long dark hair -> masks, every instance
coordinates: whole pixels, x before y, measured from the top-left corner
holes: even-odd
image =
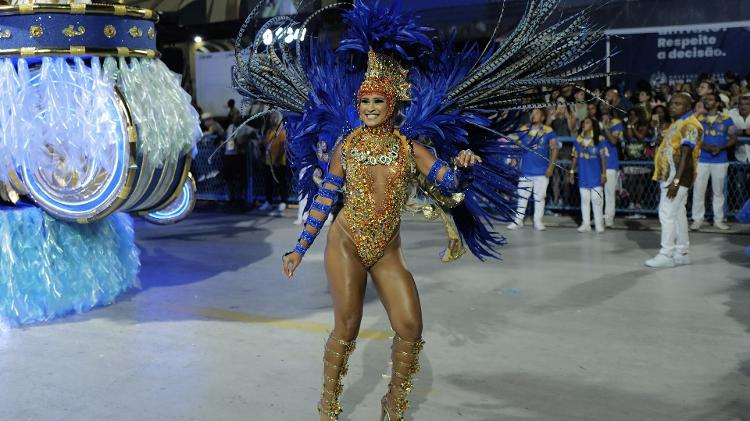
[[[592,133],[595,146],[599,144],[601,136],[601,127],[599,121],[593,117],[587,116],[582,121],[578,132],[579,136],[583,136],[584,127],[583,123],[587,120],[590,120],[592,125]]]
[[[665,121],[660,121],[660,123],[671,123],[671,116],[666,106],[660,104],[655,106],[651,109],[652,115],[657,114],[657,110],[662,110],[665,117]]]

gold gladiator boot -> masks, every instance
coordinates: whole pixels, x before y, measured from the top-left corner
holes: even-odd
[[[348,369],[348,361],[349,357],[355,348],[355,341],[348,342],[338,339],[331,335],[326,342],[324,356],[323,385],[321,396],[318,406],[318,412],[324,415],[331,421],[337,421],[342,409],[339,398],[343,391],[343,378],[346,374]]]
[[[413,377],[420,369],[419,362],[419,354],[424,345],[424,341],[420,339],[415,342],[409,342],[395,335],[391,349],[392,351],[392,373],[389,384],[388,391],[381,400],[381,407],[382,409],[380,421],[403,421],[409,402],[407,398],[409,393],[413,387],[412,381]]]

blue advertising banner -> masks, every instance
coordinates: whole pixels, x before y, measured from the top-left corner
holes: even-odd
[[[611,61],[611,70],[625,73],[625,78],[629,80],[648,80],[654,85],[694,80],[702,73],[708,73],[712,79],[723,81],[724,72],[732,71],[743,77],[750,72],[750,22],[746,22],[747,27],[732,23],[737,27],[730,27],[718,25],[708,25],[687,27],[639,28],[609,31],[611,51],[621,51]]]

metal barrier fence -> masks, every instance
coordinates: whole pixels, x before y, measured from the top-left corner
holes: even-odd
[[[621,168],[618,174],[618,181],[616,209],[619,214],[657,214],[659,199],[659,188],[657,183],[651,180],[653,169],[653,161],[621,161]],[[223,151],[214,152],[220,143],[216,136],[206,136],[197,145],[197,155],[193,163],[192,171],[198,187],[197,198],[204,200],[228,200],[227,184],[223,174]],[[580,209],[580,197],[577,185],[570,183],[568,171],[570,167],[569,148],[564,148],[558,162],[562,168],[556,168],[549,184],[546,208],[553,211],[574,211]],[[732,216],[740,210],[745,201],[750,197],[750,164],[731,161],[725,186],[726,202],[725,215]],[[257,200],[265,201],[265,176],[262,162],[255,160],[252,154],[247,154],[247,175],[249,179],[246,195],[246,202],[251,203]],[[711,215],[711,187],[709,182],[706,194],[707,217]],[[559,137],[563,144],[570,146],[576,139],[572,137]],[[750,138],[741,138],[742,143],[750,143]],[[295,202],[294,193],[290,192],[290,202]],[[692,195],[688,200],[688,209],[691,209]]]
[[[214,135],[205,136],[197,143],[197,154],[193,161],[191,171],[196,181],[197,191],[196,198],[203,200],[228,200],[228,191],[226,182],[223,176],[223,150],[215,151],[219,146],[221,141],[219,137]]]
[[[225,201],[229,199],[229,188],[224,173],[224,153],[223,148],[217,150],[221,144],[221,140],[214,135],[204,137],[197,143],[197,153],[192,165],[192,173],[197,183],[197,198],[201,200],[210,200]],[[258,200],[265,200],[265,175],[262,161],[255,159],[251,152],[244,155],[247,164],[246,176],[248,180],[245,198],[246,203],[252,203]]]
[[[616,211],[620,214],[657,214],[660,193],[658,183],[652,180],[654,164],[652,160],[646,161],[621,161],[618,176],[616,199]],[[580,197],[577,185],[569,183],[569,171],[571,163],[569,152],[564,149],[557,164],[566,169],[556,168],[550,181],[550,185],[547,196],[546,208],[555,211],[572,211],[580,209]],[[724,189],[725,195],[725,215],[729,217],[735,215],[750,196],[750,164],[736,161],[730,163]],[[712,200],[711,182],[706,190],[706,216],[712,216],[711,204]],[[564,146],[575,142],[575,137],[559,137]],[[688,213],[692,205],[692,188],[688,200]],[[750,143],[750,138],[740,138],[739,143]]]

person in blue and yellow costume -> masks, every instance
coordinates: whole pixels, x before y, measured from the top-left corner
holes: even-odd
[[[534,229],[542,231],[547,229],[543,221],[548,184],[554,170],[560,145],[555,132],[551,127],[545,124],[546,118],[544,109],[538,108],[532,110],[530,118],[530,125],[522,125],[512,137],[518,140],[525,149],[521,156],[520,165],[521,176],[518,185],[518,202],[517,215],[514,221],[508,225],[508,229],[515,230],[522,227],[529,198],[533,193],[534,206],[533,223]]]
[[[325,346],[323,391],[319,407],[322,419],[335,418],[341,410],[338,400],[341,380],[360,328],[367,277],[370,273],[396,335],[392,349],[393,370],[388,392],[382,399],[383,414],[392,420],[401,419],[407,406],[412,377],[418,370],[418,357],[424,343],[422,339],[422,312],[414,278],[407,268],[401,252],[400,224],[402,208],[407,200],[409,183],[418,171],[445,193],[456,192],[461,174],[443,161],[436,159],[426,147],[403,136],[394,127],[394,112],[400,101],[409,100],[409,88],[405,71],[392,58],[370,51],[366,77],[357,94],[359,116],[364,126],[353,131],[334,151],[328,174],[315,199],[304,229],[293,251],[283,257],[283,271],[290,279],[327,218],[338,192],[343,188],[344,204],[341,213],[329,229],[325,253],[325,266],[334,306],[334,329]],[[460,167],[469,167],[482,160],[470,150],[464,150],[455,158]]]
[[[607,179],[604,188],[605,195],[604,218],[604,223],[606,227],[613,227],[616,209],[616,191],[618,175],[620,168],[619,151],[620,145],[623,139],[623,124],[621,120],[613,115],[613,111],[611,107],[605,103],[601,103],[600,110],[602,117],[602,132],[604,139],[603,145],[607,151],[606,175]]]
[[[655,155],[653,180],[659,182],[661,190],[659,206],[659,218],[661,226],[661,248],[658,254],[645,262],[645,266],[659,268],[690,264],[688,226],[686,207],[688,193],[697,175],[697,165],[704,136],[703,127],[692,111],[693,102],[691,96],[685,93],[677,93],[671,99],[669,105],[671,115],[674,121],[666,131]]]
[[[725,184],[729,166],[728,150],[736,144],[736,128],[729,114],[721,111],[722,103],[718,93],[710,92],[701,99],[707,112],[697,117],[703,126],[704,132],[704,140],[697,168],[697,175],[693,192],[692,213],[693,223],[690,228],[697,231],[703,224],[705,212],[705,197],[708,183],[710,177],[712,189],[712,206],[714,218],[713,224],[716,228],[728,231],[729,227],[724,221]]]
[[[608,150],[602,142],[602,137],[599,122],[591,117],[586,117],[582,122],[572,153],[572,161],[570,173],[570,182],[575,181],[573,176],[577,171],[581,201],[582,224],[578,227],[578,232],[591,232],[591,211],[593,207],[595,230],[600,233],[604,231],[603,208],[604,191],[603,187],[607,181],[607,176],[606,172],[608,156]]]

